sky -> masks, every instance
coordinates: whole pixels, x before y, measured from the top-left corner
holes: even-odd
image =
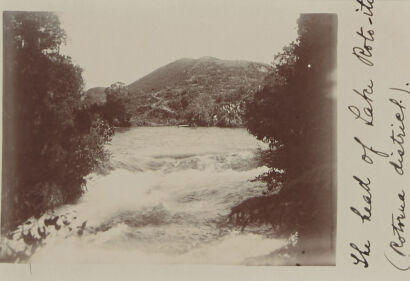
[[[233,5],[223,1],[214,2],[180,1],[174,0],[165,2],[157,1],[138,1],[131,6],[98,5],[85,7],[59,13],[61,23],[67,34],[67,43],[61,49],[62,53],[71,56],[74,62],[84,69],[83,77],[86,83],[86,89],[98,86],[106,87],[117,81],[129,84],[160,67],[181,58],[198,58],[204,56],[211,56],[223,59],[237,59],[268,63],[272,63],[274,54],[296,38],[297,27],[296,20],[299,15],[295,12],[275,9],[272,5],[250,5],[243,2]]]

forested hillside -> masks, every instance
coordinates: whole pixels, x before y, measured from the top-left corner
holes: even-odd
[[[253,62],[223,60],[211,57],[202,57],[198,59],[183,58],[162,67],[128,85],[129,99],[127,106],[131,114],[131,123],[139,125],[166,125],[187,124],[193,126],[209,126],[236,127],[244,125],[244,106],[246,101],[252,98],[254,92],[259,89],[266,75],[272,69],[269,65]],[[86,100],[92,103],[105,103],[106,96],[102,88],[94,88],[87,91]]]

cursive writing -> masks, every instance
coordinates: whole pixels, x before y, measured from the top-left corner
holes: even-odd
[[[375,149],[371,146],[365,145],[358,137],[354,137],[354,140],[361,145],[363,149],[362,160],[369,164],[373,164],[373,159],[366,153],[370,152],[381,157],[389,157],[389,154],[385,153],[386,152],[379,151]]]
[[[354,260],[353,264],[357,265],[360,263],[362,263],[365,269],[366,268],[368,267],[368,262],[366,258],[367,257],[370,255],[370,245],[371,245],[369,240],[366,241],[368,242],[364,245],[365,249],[366,250],[361,250],[356,244],[352,243],[350,243],[350,247],[354,249],[357,253],[351,253],[351,256]],[[361,257],[359,257],[355,254],[359,253],[357,254]]]
[[[402,175],[404,174],[403,164],[405,152],[405,150],[403,146],[405,141],[405,136],[406,136],[405,132],[404,117],[404,111],[405,107],[402,105],[402,101],[397,101],[396,99],[390,98],[389,101],[398,107],[398,112],[395,113],[395,118],[398,123],[398,134],[395,130],[396,127],[392,124],[390,125],[393,127],[391,136],[390,137],[394,145],[398,147],[396,150],[399,159],[390,161],[389,162],[394,168],[397,174]],[[392,151],[391,156],[395,155]]]
[[[372,24],[371,18],[374,15],[372,9],[373,11],[374,5],[374,0],[366,0],[366,2],[365,2],[362,0],[356,0],[356,2],[360,4],[360,9],[358,8],[357,7],[356,12],[360,11],[365,15],[369,16],[370,24]]]
[[[363,41],[363,43],[361,47],[353,47],[353,54],[363,63],[368,66],[374,66],[374,64],[371,59],[373,55],[372,56],[372,51],[373,49],[369,42],[373,42],[374,40],[374,30],[370,29],[365,32],[361,26],[360,31],[356,32],[361,38]]]
[[[373,56],[372,52],[373,48],[370,44],[374,42],[375,38],[374,36],[375,32],[373,29],[369,29],[365,30],[364,27],[360,27],[360,30],[355,33],[362,39],[362,46],[358,47],[353,47],[353,55],[357,58],[363,63],[368,66],[373,66],[374,64],[372,60],[372,56]],[[356,3],[360,4],[360,7],[356,9],[356,12],[360,12],[367,17],[369,22],[370,26],[373,25],[373,20],[374,12],[373,14],[374,4],[374,0],[356,0]]]
[[[359,6],[355,10],[363,16],[367,18],[369,25],[365,26],[363,25],[355,32],[355,36],[360,40],[358,45],[353,46],[352,53],[360,64],[370,67],[374,67],[373,46],[375,43],[375,30],[373,29],[374,5],[374,0],[354,0]],[[361,121],[361,123],[372,128],[374,125],[374,115],[373,104],[374,84],[372,78],[366,86],[361,92],[353,88],[353,92],[360,97],[361,104],[349,105],[348,110],[352,113],[356,120]],[[362,224],[366,222],[371,222],[372,212],[372,195],[370,186],[371,182],[370,178],[361,178],[352,176],[356,183],[360,186],[362,191],[363,205],[359,207],[350,206],[350,210],[360,219]],[[368,239],[364,246],[358,246],[354,243],[350,243],[350,246],[353,250],[350,255],[354,260],[352,264],[357,265],[361,264],[365,268],[370,267],[367,259],[370,255],[370,247],[371,243]],[[354,135],[353,139],[362,147],[361,159],[368,164],[372,165],[374,156],[378,156],[382,158],[389,157],[389,154],[379,150],[361,140],[362,139]]]
[[[359,184],[362,189],[365,190],[366,194],[364,196],[363,194],[363,199],[367,206],[363,208],[364,210],[363,214],[358,210],[354,207],[350,207],[351,211],[355,214],[361,218],[362,224],[366,221],[370,221],[371,219],[372,203],[371,198],[372,200],[372,195],[370,191],[370,184],[371,182],[369,178],[367,178],[366,182],[355,176],[352,177],[359,183]]]
[[[361,112],[357,106],[352,105],[348,106],[349,111],[355,116],[355,119],[359,119],[363,121],[366,125],[373,126],[373,108],[372,104],[373,100],[368,96],[373,94],[373,85],[374,85],[372,80],[371,79],[367,87],[360,92],[355,89],[353,91],[358,95],[366,102],[366,106],[363,107],[363,111]]]
[[[398,266],[397,263],[392,261],[393,259],[384,253],[385,257],[389,262],[391,264],[396,268],[400,270],[410,270],[410,255],[404,252],[404,248],[406,244],[406,240],[404,236],[405,232],[405,225],[403,221],[406,217],[405,210],[406,205],[405,200],[405,193],[403,189],[398,195],[400,202],[400,207],[398,208],[399,212],[398,214],[392,214],[392,219],[391,226],[392,224],[393,234],[395,239],[389,243],[389,247],[394,251],[390,251],[395,255],[394,260],[399,260],[400,263],[405,263],[408,265],[404,266]]]

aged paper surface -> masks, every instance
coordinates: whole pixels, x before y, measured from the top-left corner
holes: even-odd
[[[337,170],[336,243],[335,266],[246,266],[228,262],[224,264],[186,260],[172,264],[146,263],[127,261],[120,257],[110,261],[101,259],[102,263],[61,263],[57,262],[22,264],[0,264],[0,277],[5,280],[216,280],[387,280],[408,280],[410,268],[410,235],[408,213],[409,172],[407,151],[410,147],[407,138],[407,116],[410,105],[410,62],[408,55],[410,40],[408,29],[410,22],[410,1],[353,0],[343,1],[176,1],[159,1],[154,4],[143,1],[39,1],[33,3],[26,1],[5,1],[2,6],[4,11],[56,11],[64,15],[95,18],[93,14],[113,15],[119,22],[127,20],[120,15],[149,6],[159,10],[151,16],[166,17],[167,9],[173,12],[197,5],[196,15],[201,14],[201,9],[205,12],[208,5],[221,12],[245,15],[247,10],[255,22],[261,22],[254,31],[255,35],[267,36],[266,11],[272,11],[272,24],[276,25],[287,22],[279,14],[292,15],[312,13],[337,14],[337,77],[336,81],[337,125],[334,132],[337,137]],[[165,64],[167,48],[158,48],[156,67]],[[176,24],[170,23],[169,29],[191,24],[175,18]],[[91,87],[97,86],[100,81],[95,77],[90,77]],[[232,50],[233,58],[240,56],[240,49]],[[115,31],[125,37],[132,36],[124,33],[130,29]],[[236,23],[220,21],[221,28]],[[175,56],[180,55],[170,45],[168,50]],[[212,18],[202,18],[204,29],[207,21],[212,22]],[[107,64],[112,66],[111,55],[107,53]],[[207,48],[205,41],[203,51],[212,50],[212,45]],[[104,68],[99,65],[94,70],[104,72]],[[151,32],[155,32],[156,27],[146,27]],[[256,248],[256,244],[251,244],[248,249]],[[273,34],[281,39],[287,36]],[[183,182],[189,179],[181,177],[179,181]],[[191,44],[185,37],[178,40],[187,40],[186,44]],[[198,19],[188,17],[193,23]],[[195,40],[200,40],[196,33]]]

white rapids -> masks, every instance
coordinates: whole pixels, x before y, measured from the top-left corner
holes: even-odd
[[[256,148],[266,146],[247,133],[245,129],[199,128],[155,127],[150,128],[140,127],[117,132],[109,146],[112,156],[109,164],[113,169],[106,175],[90,175],[87,184],[87,191],[76,204],[64,206],[54,211],[54,215],[64,215],[69,223],[65,224],[60,222],[61,228],[50,233],[43,246],[38,248],[30,258],[30,262],[47,263],[175,263],[242,264],[252,259],[266,255],[285,245],[287,241],[272,238],[272,230],[268,227],[242,231],[227,226],[227,217],[232,207],[246,199],[261,194],[264,189],[260,183],[249,181],[266,170],[266,167],[257,167],[255,156]],[[41,226],[44,219],[31,219],[31,226]]]

